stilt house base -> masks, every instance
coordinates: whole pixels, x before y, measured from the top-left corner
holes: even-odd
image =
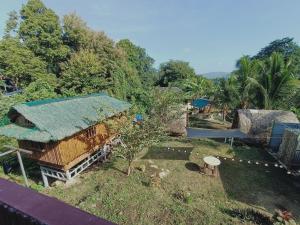
[[[106,151],[103,149],[107,149],[105,144],[104,146],[97,151],[92,154],[88,156],[78,164],[70,169],[65,171],[54,168],[44,165],[40,165],[41,172],[43,181],[45,187],[49,187],[48,177],[54,178],[58,180],[64,181],[66,182],[71,180],[94,163],[98,161],[105,160],[110,151]]]

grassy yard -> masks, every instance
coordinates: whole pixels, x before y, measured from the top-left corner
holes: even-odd
[[[129,178],[124,174],[127,164],[123,159],[119,158],[114,161],[101,164],[97,164],[79,176],[70,184],[62,184],[46,189],[35,183],[40,182],[39,171],[34,169],[34,165],[27,161],[25,167],[29,168],[32,187],[37,190],[48,195],[53,196],[81,209],[119,224],[201,224],[205,225],[230,224],[269,224],[267,218],[271,216],[276,208],[284,207],[291,211],[299,223],[300,221],[300,209],[299,180],[287,174],[285,170],[269,166],[249,164],[245,161],[233,161],[229,158],[235,157],[239,159],[273,161],[264,150],[240,144],[239,143],[232,149],[221,141],[217,141],[205,139],[201,140],[188,140],[184,138],[171,138],[157,146],[153,147],[141,154],[139,159],[134,162],[135,169]],[[227,160],[223,160],[219,170],[220,176],[215,178],[199,173],[199,167],[203,166],[202,158],[206,155],[216,155],[227,157]],[[7,176],[3,175],[0,168],[0,176],[22,183],[22,178],[17,172]],[[155,175],[162,171],[167,174],[164,178],[160,179]],[[144,172],[138,169],[145,168]]]
[[[218,155],[248,159],[270,160],[261,150],[244,146],[236,147],[232,150],[225,144],[211,140],[191,141],[183,139],[172,139],[159,146],[152,148],[140,159],[135,162],[136,167],[143,165],[147,168],[144,172],[137,170],[128,178],[124,173],[127,164],[120,159],[112,163],[107,163],[103,165],[97,165],[76,179],[76,183],[67,186],[61,185],[57,187],[42,190],[42,192],[55,197],[89,212],[120,224],[239,224],[266,224],[262,222],[254,222],[253,217],[259,220],[257,217],[271,216],[275,208],[283,206],[291,210],[299,222],[300,216],[300,199],[299,192],[294,185],[294,180],[283,169],[259,166],[227,160],[222,162],[220,169],[220,177],[216,178],[200,174],[198,166],[203,164],[202,155]],[[156,182],[151,182],[151,176],[162,169],[171,171],[167,176]],[[260,212],[259,216],[255,216],[254,212]]]

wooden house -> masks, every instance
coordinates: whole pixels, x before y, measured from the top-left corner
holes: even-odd
[[[116,99],[102,93],[79,97],[52,99],[41,100],[23,103],[12,107],[8,113],[6,121],[0,128],[0,135],[16,138],[19,144],[19,148],[30,150],[34,153],[30,157],[40,162],[40,164],[49,166],[63,171],[67,171],[96,151],[106,143],[113,138],[115,134],[110,131],[104,122],[108,119],[112,119],[116,121],[122,119],[123,112],[129,109],[130,104]]]

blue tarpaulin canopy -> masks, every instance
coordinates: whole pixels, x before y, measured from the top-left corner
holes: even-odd
[[[209,103],[210,105],[210,101],[207,99],[201,98],[199,98],[192,101],[192,106],[196,107],[197,108],[202,108],[208,105]]]

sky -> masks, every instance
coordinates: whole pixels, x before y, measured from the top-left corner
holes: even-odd
[[[244,55],[253,55],[273,40],[289,36],[293,38],[299,45],[300,37],[300,0],[250,0],[246,1],[236,0],[43,0],[46,6],[52,8],[60,17],[71,12],[75,12],[84,19],[91,28],[103,31],[115,41],[126,38],[146,49],[148,54],[156,60],[156,66],[171,59],[188,61],[193,68],[200,74],[219,71],[228,72],[233,70],[237,59]],[[0,0],[0,35],[2,36],[8,11],[19,10],[26,0]]]

